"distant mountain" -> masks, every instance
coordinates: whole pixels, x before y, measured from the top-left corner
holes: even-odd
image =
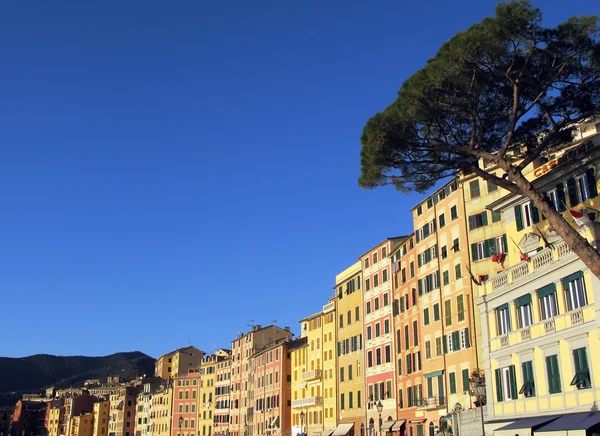
[[[65,388],[80,386],[86,379],[105,379],[111,375],[119,375],[125,378],[130,379],[142,374],[153,375],[155,360],[146,354],[139,352],[126,352],[98,357],[72,356],[60,356],[41,354],[20,358],[10,358],[0,357],[0,397],[6,397],[12,392],[34,392],[50,386]]]

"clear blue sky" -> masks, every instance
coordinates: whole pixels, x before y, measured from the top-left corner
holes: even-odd
[[[496,1],[468,0],[458,4],[444,0],[355,2],[332,0],[284,1],[27,1],[2,2],[0,6],[0,151],[0,317],[3,327],[0,356],[22,356],[37,353],[98,355],[139,349],[155,357],[189,342],[207,351],[228,346],[238,331],[245,331],[250,320],[263,325],[275,320],[298,331],[298,320],[318,310],[332,293],[334,277],[380,240],[412,231],[409,209],[420,199],[387,189],[367,191],[358,188],[360,133],[367,119],[392,101],[403,80],[426,62],[450,36],[493,12]],[[549,25],[571,16],[599,12],[596,1],[537,0]]]

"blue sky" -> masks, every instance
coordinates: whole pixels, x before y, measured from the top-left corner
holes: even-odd
[[[3,329],[0,356],[21,356],[38,353],[99,355],[138,349],[155,357],[189,342],[209,352],[228,345],[238,332],[248,330],[248,323],[289,325],[298,333],[298,320],[318,310],[332,293],[335,275],[353,263],[360,254],[387,237],[412,232],[409,209],[421,198],[385,189],[366,191],[358,187],[360,135],[366,119],[392,102],[403,80],[418,68],[452,35],[493,12],[496,1],[468,0],[458,6],[444,0],[355,2],[333,0],[283,1],[92,1],[4,1],[0,6],[1,65],[0,70],[0,197],[0,295]],[[537,1],[549,25],[571,16],[597,12],[595,1]]]

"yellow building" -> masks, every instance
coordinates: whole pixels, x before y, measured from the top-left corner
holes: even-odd
[[[600,373],[596,374],[592,362],[600,358],[599,324],[594,303],[600,300],[600,282],[567,246],[528,200],[510,193],[489,205],[491,212],[501,212],[509,241],[505,269],[491,277],[485,284],[485,295],[478,299],[483,328],[483,355],[487,387],[488,421],[514,419],[514,423],[498,427],[495,433],[505,436],[531,432],[531,421],[521,419],[535,416],[539,427],[536,431],[552,431],[554,435],[565,434],[567,430],[589,430],[589,420],[564,416],[572,413],[596,411],[600,388]],[[573,148],[548,157],[549,162],[537,162],[527,175],[535,188],[545,193],[555,209],[561,212],[575,228],[595,246],[600,239],[600,226],[597,212],[600,208],[597,175],[600,168],[600,134]],[[575,222],[568,209],[580,212],[581,216]],[[555,420],[556,415],[564,415]]]
[[[48,436],[59,436],[60,432],[61,424],[64,418],[64,409],[63,404],[53,404],[52,408],[51,408],[49,413],[48,430]]]
[[[93,436],[108,436],[108,423],[110,408],[110,401],[99,401],[94,404],[93,414],[94,418],[93,425]]]
[[[158,358],[155,364],[155,376],[166,379],[187,374],[189,369],[198,367],[199,366],[204,355],[203,352],[192,346],[184,347],[163,355]]]
[[[292,434],[303,433],[313,434],[334,431],[337,423],[335,349],[335,301],[333,300],[324,306],[323,310],[300,321],[302,338],[306,338],[306,345],[297,347],[291,352],[292,364]],[[327,353],[327,361],[325,361],[325,353]]]
[[[214,422],[213,417],[215,409],[216,385],[216,372],[218,364],[230,358],[230,354],[228,350],[221,349],[202,359],[200,370],[201,375],[198,411],[198,436],[211,436],[215,433],[214,428]]]
[[[79,416],[75,416],[71,418],[69,428],[69,436],[93,436],[93,421],[94,415],[91,411],[90,413],[86,413]]]
[[[153,436],[170,436],[171,432],[172,414],[172,408],[173,392],[172,381],[165,381],[152,396],[152,412],[151,416],[152,420],[152,430]]]
[[[332,373],[338,376],[327,378],[326,383],[335,382],[337,386],[332,387],[326,384],[324,391],[330,395],[333,391],[337,396],[339,406],[337,409],[339,418],[338,433],[365,436],[365,397],[366,396],[364,370],[363,331],[363,310],[362,273],[361,262],[359,261],[336,276],[336,281],[334,289],[336,293],[336,310],[342,320],[336,319],[336,332],[332,336],[334,340],[330,343],[340,343],[340,348],[335,347],[331,353],[334,361],[337,355],[337,364]]]

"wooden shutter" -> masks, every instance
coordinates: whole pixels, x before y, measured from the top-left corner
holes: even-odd
[[[523,223],[521,205],[517,205],[514,209],[516,222],[517,227],[517,231],[519,231],[523,230]]]
[[[573,207],[580,203],[579,202],[579,201],[577,193],[577,187],[576,182],[574,178],[569,178],[567,181],[567,191],[569,198],[569,203],[571,207]]]
[[[530,206],[532,221],[534,224],[539,222],[540,220],[539,212],[537,208],[533,203],[534,202],[530,202]]]
[[[475,261],[479,260],[477,250],[477,245],[476,243],[472,243],[471,246],[472,260]]]
[[[517,399],[517,395],[516,378],[515,366],[510,364],[509,369],[509,381],[511,392],[511,398],[513,399]]]
[[[594,170],[593,168],[589,168],[586,172],[586,179],[590,196],[590,198],[594,198],[598,195],[595,177],[594,174]]]
[[[497,402],[501,402],[503,401],[502,382],[502,377],[501,370],[496,368],[495,373],[496,394],[496,396]]]
[[[556,198],[558,205],[558,212],[563,212],[566,208],[566,202],[564,189],[564,185],[561,183],[556,186]]]

